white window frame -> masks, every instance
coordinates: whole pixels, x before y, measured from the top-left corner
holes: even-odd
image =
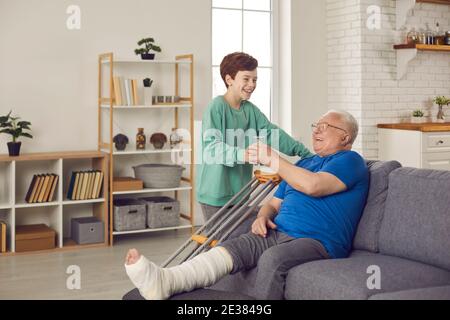
[[[276,103],[278,100],[278,87],[276,84],[279,77],[278,64],[278,41],[277,37],[278,31],[279,15],[278,0],[271,0],[271,11],[264,10],[244,9],[242,0],[242,8],[238,9],[234,8],[214,7],[211,0],[211,24],[210,29],[212,35],[212,15],[213,9],[241,11],[242,13],[242,30],[241,28],[242,36],[241,47],[243,50],[244,44],[244,22],[243,24],[244,16],[243,12],[270,12],[271,14],[271,66],[258,66],[258,68],[272,69],[271,86],[270,117],[270,121],[277,123],[278,121],[278,104]],[[212,52],[213,48],[211,46],[211,69],[210,73],[211,77],[211,83],[213,83],[213,74],[212,72],[213,68],[218,68],[221,66],[212,64]],[[210,95],[214,95],[212,91]]]

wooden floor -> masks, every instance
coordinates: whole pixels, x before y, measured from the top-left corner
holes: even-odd
[[[0,299],[105,299],[109,300],[120,299],[128,291],[134,288],[125,272],[124,265],[124,257],[129,248],[136,248],[152,261],[159,265],[171,254],[190,236],[190,230],[171,231],[154,233],[143,235],[129,235],[117,237],[114,246],[110,247],[86,249],[74,251],[51,253],[8,256],[0,257]],[[65,272],[70,265],[78,265],[81,270],[81,290],[68,290],[66,283],[70,275]]]

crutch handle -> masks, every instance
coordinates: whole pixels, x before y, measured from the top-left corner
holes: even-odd
[[[201,245],[201,244],[205,243],[208,239],[208,237],[201,235],[194,235],[190,238],[194,241]],[[218,241],[219,240],[212,240],[210,244],[208,245],[211,247],[215,247],[217,245]]]
[[[276,185],[280,183],[282,179],[281,178],[278,174],[266,174],[262,172],[259,170],[255,170],[254,173],[255,176],[260,183],[265,183],[269,181],[271,181]]]

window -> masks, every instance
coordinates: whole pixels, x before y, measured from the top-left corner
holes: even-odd
[[[259,107],[262,112],[270,119],[272,118],[272,76],[273,72],[272,43],[272,0],[212,0],[212,61],[213,97],[226,93],[226,88],[220,75],[220,64],[224,56],[235,51],[243,51],[255,57],[258,61],[258,80],[257,87],[251,98],[252,102]]]

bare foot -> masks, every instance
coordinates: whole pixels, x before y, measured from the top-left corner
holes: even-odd
[[[141,255],[138,251],[139,250],[132,248],[134,249],[130,249],[127,254],[126,257],[125,261],[126,265],[131,265],[136,263],[139,259]]]

